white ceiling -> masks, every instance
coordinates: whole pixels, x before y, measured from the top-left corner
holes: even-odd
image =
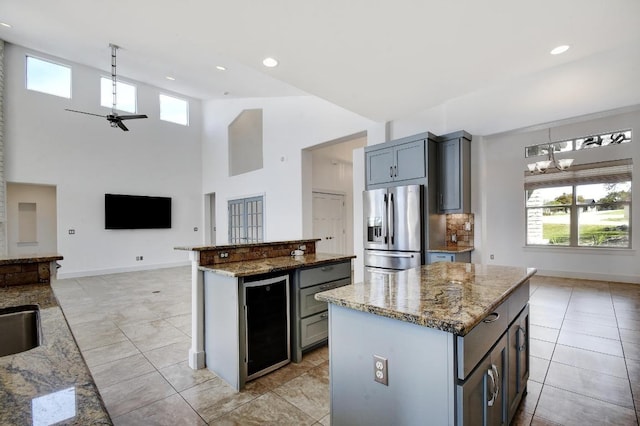
[[[378,0],[313,0],[237,1],[187,0],[170,2],[163,0],[1,0],[0,21],[12,24],[12,28],[0,27],[0,39],[75,62],[110,71],[109,43],[119,44],[118,75],[205,100],[240,97],[315,95],[372,120],[387,121],[404,117],[462,98],[505,88],[505,82],[555,82],[554,75],[573,75],[581,79],[579,101],[587,99],[593,111],[626,105],[640,97],[640,0],[542,0],[525,2],[510,0]],[[554,87],[554,96],[531,96],[531,108],[542,109],[561,100],[574,102],[575,88]],[[269,70],[260,64],[265,56],[277,57],[281,65]],[[548,52],[559,44],[570,44],[571,50],[555,57]],[[216,70],[216,65],[226,66],[227,71]],[[581,69],[588,63],[588,74]]]

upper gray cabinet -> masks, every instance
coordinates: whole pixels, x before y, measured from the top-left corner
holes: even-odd
[[[437,146],[437,198],[438,210],[443,213],[470,213],[471,208],[470,147],[471,135],[462,131],[447,135],[439,136]]]
[[[366,172],[366,184],[368,189],[384,186],[386,184],[398,182],[408,183],[414,180],[427,178],[427,140],[430,135],[426,133],[365,148]]]

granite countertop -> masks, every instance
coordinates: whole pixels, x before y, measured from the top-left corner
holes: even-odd
[[[430,253],[435,252],[458,253],[470,252],[474,250],[474,247],[465,247],[463,246],[459,247],[455,245],[445,245],[447,246],[442,246],[436,247],[432,249],[429,249],[426,251]]]
[[[218,250],[253,247],[259,246],[264,247],[287,244],[302,244],[320,241],[320,239],[311,239],[293,240],[266,242],[254,243],[232,244],[228,245],[208,246],[182,246],[174,247],[175,250],[194,251],[199,251]]]
[[[0,257],[0,265],[14,264],[19,263],[30,263],[49,262],[53,261],[62,260],[63,256],[54,253],[50,254],[42,254],[7,256]]]
[[[316,253],[314,254],[307,254],[300,256],[285,256],[219,264],[208,266],[199,266],[200,270],[212,272],[223,275],[234,277],[243,277],[270,273],[295,269],[308,266],[314,266],[329,263],[343,261],[352,259],[356,257],[355,255],[346,255],[322,253]]]
[[[346,286],[316,294],[315,298],[320,301],[324,301],[340,306],[441,330],[462,336],[466,334],[502,302],[516,289],[537,271],[533,268],[511,267],[463,263],[441,262],[399,272],[394,274],[374,276],[365,282]]]
[[[0,425],[46,424],[111,425],[112,423],[91,375],[83,359],[50,286],[42,284],[0,287],[0,308],[32,304],[39,304],[42,336],[42,341],[40,346],[21,353],[0,357]]]

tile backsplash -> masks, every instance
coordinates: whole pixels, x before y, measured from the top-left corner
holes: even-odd
[[[469,213],[467,214],[446,214],[446,245],[455,245],[458,247],[474,247],[474,214]],[[456,238],[452,238],[454,234]]]

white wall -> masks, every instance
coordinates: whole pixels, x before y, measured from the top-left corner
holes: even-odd
[[[63,111],[68,108],[104,114],[110,111],[99,106],[99,76],[108,76],[109,72],[71,63],[7,43],[5,54],[5,174],[7,182],[53,185],[57,187],[57,214],[58,252],[65,257],[59,274],[60,278],[187,263],[187,253],[173,250],[174,246],[202,243],[202,232],[193,232],[194,227],[203,228],[201,177],[201,103],[189,98],[191,125],[187,127],[159,121],[159,89],[137,82],[139,112],[147,114],[151,118],[126,122],[130,132],[110,128],[106,119]],[[172,228],[165,230],[127,230],[117,231],[104,229],[104,196],[106,192],[172,197]],[[72,66],[72,100],[30,91],[25,89],[25,57],[26,53]],[[139,254],[145,258],[142,262],[134,260]],[[75,229],[75,235],[68,235],[68,229]]]
[[[640,208],[633,206],[631,221],[633,250],[576,248],[525,248],[524,175],[527,161],[524,157],[524,147],[548,141],[547,127],[539,130],[509,132],[474,140],[471,144],[480,144],[484,153],[484,176],[479,176],[474,170],[473,175],[482,182],[480,193],[475,197],[474,210],[479,208],[481,235],[476,234],[476,240],[482,252],[476,255],[477,260],[483,263],[536,267],[540,274],[581,278],[600,279],[640,283],[640,264],[637,260],[637,249],[640,245]],[[551,137],[553,141],[570,139],[588,135],[632,128],[633,139],[632,143],[574,152],[570,155],[577,164],[624,158],[632,158],[636,166],[640,164],[640,109],[635,111],[598,118],[587,117],[565,124],[561,123],[551,126]],[[636,181],[632,186],[632,200],[640,200],[640,183]],[[489,259],[492,253],[496,259]]]
[[[318,98],[306,97],[262,98],[216,101],[203,102],[204,122],[203,149],[203,193],[216,192],[217,244],[225,244],[228,240],[228,223],[227,202],[231,199],[261,194],[265,196],[265,241],[297,239],[312,236],[311,206],[312,179],[310,167],[312,159],[309,153],[301,150],[326,142],[364,131],[374,140],[384,134],[384,125],[361,117]],[[263,169],[236,176],[228,177],[228,152],[227,127],[243,109],[263,108],[263,151],[264,165]]]

